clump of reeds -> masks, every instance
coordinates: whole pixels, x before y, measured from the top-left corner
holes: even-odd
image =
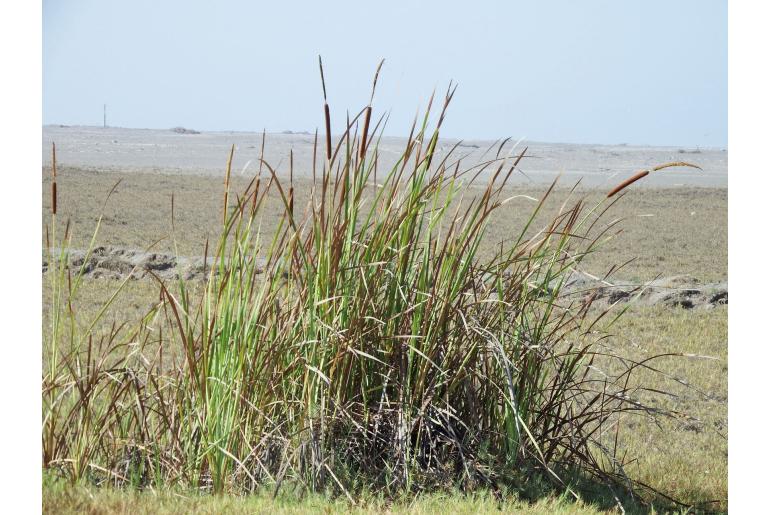
[[[399,491],[449,485],[496,487],[536,472],[568,490],[568,474],[578,473],[614,485],[630,485],[614,452],[602,440],[621,412],[651,412],[634,399],[627,379],[639,364],[631,361],[616,375],[600,375],[592,364],[606,350],[597,348],[596,322],[604,315],[560,295],[564,280],[604,235],[596,221],[602,204],[589,208],[578,199],[534,233],[533,226],[554,185],[539,201],[528,223],[489,260],[478,255],[489,221],[506,199],[506,185],[525,153],[510,161],[497,155],[481,168],[463,169],[452,153],[437,157],[440,129],[455,89],[448,89],[436,125],[430,128],[431,108],[413,125],[399,162],[375,181],[382,119],[369,136],[372,102],[350,121],[335,146],[330,132],[331,116],[324,83],[325,146],[309,203],[295,206],[292,174],[288,189],[269,163],[259,160],[271,177],[264,182],[259,174],[230,207],[229,178],[234,148],[230,151],[224,185],[222,234],[214,247],[215,260],[202,298],[197,302],[181,278],[175,286],[158,281],[161,303],[131,329],[119,328],[100,338],[71,319],[66,332],[56,318],[47,345],[53,357],[43,379],[44,408],[43,463],[76,479],[143,485],[150,483],[202,486],[217,491],[247,491],[265,483],[278,487],[288,481],[313,490],[334,489],[351,497],[357,490]],[[55,313],[64,312],[65,285],[78,285],[70,279],[64,250],[51,272]],[[261,208],[267,195],[278,195],[286,206],[275,234],[260,233]],[[162,367],[163,349],[180,348],[182,360]],[[358,119],[363,116],[363,131],[357,136]],[[145,352],[150,341],[161,351]],[[469,188],[483,179],[482,190]]]

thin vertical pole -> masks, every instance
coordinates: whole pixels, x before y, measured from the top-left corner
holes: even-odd
[[[106,104],[104,104],[103,107],[103,127],[105,128],[107,127],[106,118]]]

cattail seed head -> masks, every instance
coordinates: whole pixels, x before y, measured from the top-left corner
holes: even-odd
[[[325,121],[326,135],[326,139],[327,159],[330,161],[332,157],[331,131],[330,120],[330,112],[329,108],[328,103],[324,104]]]
[[[648,175],[651,172],[648,170],[644,170],[636,174],[628,179],[624,181],[614,188],[607,194],[607,199],[613,196],[633,183],[642,178]]]
[[[52,143],[52,173],[51,202],[51,206],[52,214],[56,216],[57,210],[57,201],[56,166],[56,152],[55,143]]]
[[[293,220],[294,214],[294,197],[293,174],[293,150],[290,150],[289,182],[290,181],[288,204],[289,202],[289,210],[290,216]]]
[[[367,106],[364,120],[363,133],[362,131],[360,152],[359,158],[363,160],[364,156],[365,157],[367,145],[367,135],[369,127],[372,109],[371,105]]]

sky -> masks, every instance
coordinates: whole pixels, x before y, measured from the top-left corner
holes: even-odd
[[[403,1],[375,2],[136,0],[43,0],[43,124],[102,125],[103,104],[107,104],[107,121],[110,126],[165,129],[177,126],[214,131],[310,131],[323,126],[323,101],[317,59],[322,54],[334,132],[344,130],[346,111],[357,112],[369,102],[372,77],[380,58],[385,59],[373,104],[375,115],[389,113],[386,135],[407,135],[418,109],[424,109],[433,90],[443,94],[451,79],[459,84],[441,135],[466,139],[522,138],[547,142],[727,147],[727,2],[718,0],[532,1]]]

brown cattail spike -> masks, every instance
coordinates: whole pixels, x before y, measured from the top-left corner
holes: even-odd
[[[372,109],[371,105],[367,106],[365,114],[363,130],[361,138],[361,143],[359,156],[362,161],[365,156],[367,145],[367,135],[369,127]]]
[[[55,143],[52,143],[52,186],[51,190],[52,198],[51,204],[52,214],[56,216],[57,210],[57,191],[56,174],[57,176],[56,167],[56,152]]]
[[[328,103],[324,103],[324,108],[325,120],[326,138],[327,160],[331,161],[332,155],[331,130],[330,117],[330,112],[329,108]]]
[[[639,172],[628,179],[624,181],[614,188],[607,194],[607,199],[613,196],[633,183],[646,176],[651,172],[648,170]]]
[[[293,174],[293,150],[290,150],[290,164],[289,177],[290,183],[289,192],[289,196],[288,200],[290,217],[293,219],[294,215],[294,197]]]
[[[678,162],[672,162],[666,163],[656,166],[649,170],[641,171],[617,186],[607,194],[607,198],[611,197],[628,186],[652,172],[656,172],[662,170],[673,167],[688,167],[695,168],[702,171],[702,168],[696,165],[689,163],[680,161]]]

